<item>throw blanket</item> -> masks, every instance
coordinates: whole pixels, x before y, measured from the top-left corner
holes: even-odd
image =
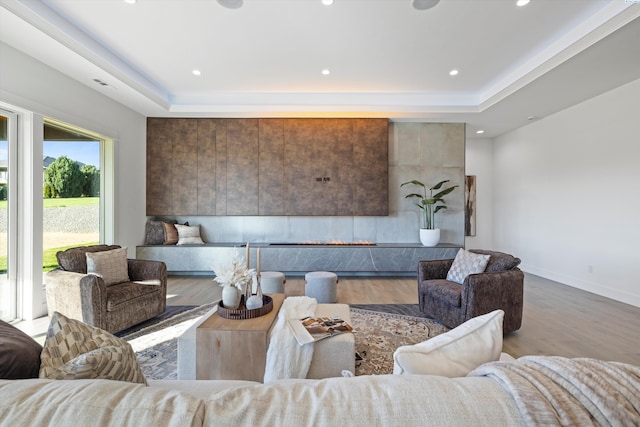
[[[526,356],[511,362],[493,362],[482,365],[471,372],[468,376],[487,376],[500,383],[514,398],[524,420],[529,426],[587,426],[591,425],[612,426],[640,426],[640,367],[622,363],[583,358],[572,359],[550,356]]]
[[[264,383],[279,379],[306,378],[310,366],[314,348],[313,344],[299,345],[286,321],[290,319],[301,319],[315,314],[317,303],[316,299],[307,297],[289,297],[284,300],[276,321],[270,332],[270,342],[267,350]]]

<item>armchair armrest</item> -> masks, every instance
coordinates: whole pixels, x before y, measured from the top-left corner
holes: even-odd
[[[69,317],[100,327],[104,327],[104,315],[107,303],[106,288],[103,279],[95,275],[72,272],[59,269],[55,269],[46,273],[45,278],[45,289],[49,316],[54,311],[58,311]]]
[[[469,309],[465,318],[475,317],[499,309],[510,308],[505,311],[505,332],[519,329],[522,318],[524,283],[524,274],[518,267],[514,269],[496,272],[487,272],[469,275],[465,280],[462,287],[462,306]]]
[[[144,260],[132,259],[128,259],[128,273],[131,281],[148,281],[155,280],[159,281],[160,286],[166,289],[167,285],[167,274],[166,263],[159,261]]]
[[[425,280],[442,279],[446,279],[449,270],[453,262],[453,259],[446,260],[438,260],[420,261],[418,265],[418,283],[419,283]]]

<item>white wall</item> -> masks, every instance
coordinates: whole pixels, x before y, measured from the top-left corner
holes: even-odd
[[[640,125],[640,79],[498,138],[494,142],[493,240],[495,248],[515,254],[523,260],[522,268],[526,271],[640,307],[640,254],[637,245],[640,240]]]
[[[130,256],[135,255],[135,246],[141,242],[144,236],[145,210],[146,121],[145,117],[115,102],[92,89],[69,78],[36,60],[0,42],[0,102],[31,111],[41,116],[54,118],[101,134],[116,140],[115,157],[116,168],[115,181],[115,221],[114,242],[123,246],[128,246]],[[41,291],[40,277],[36,274],[32,283],[25,283],[34,293],[33,300],[39,303]],[[27,318],[32,311],[34,317],[38,315],[38,308],[22,307]],[[34,223],[42,224],[42,212],[34,212]]]
[[[493,249],[493,243],[493,140],[486,138],[468,138],[466,142],[465,157],[465,163],[466,175],[476,175],[476,232],[475,236],[469,236],[465,237],[465,248],[470,249]]]

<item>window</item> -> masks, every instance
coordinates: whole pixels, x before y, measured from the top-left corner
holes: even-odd
[[[14,113],[0,109],[0,320],[9,321],[16,318],[17,308],[16,251],[16,236],[14,223],[16,219],[15,191],[16,183],[11,174],[15,169],[15,164],[17,160],[16,152],[17,136],[17,117]]]
[[[46,120],[44,124],[43,163],[43,265],[44,272],[57,267],[56,252],[70,247],[95,244],[102,242],[100,230],[102,206],[101,197],[101,153],[104,140],[90,132],[52,121]]]

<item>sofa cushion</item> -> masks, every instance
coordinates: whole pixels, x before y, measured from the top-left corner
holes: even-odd
[[[8,426],[155,426],[170,427],[201,426],[205,415],[205,406],[202,400],[187,393],[157,388],[145,387],[144,385],[105,380],[62,380],[31,379],[19,381],[0,381],[0,424]]]
[[[176,245],[179,239],[177,228],[175,227],[175,223],[169,222],[163,222],[164,235],[164,239],[163,244],[166,245]]]
[[[108,286],[129,281],[127,254],[127,247],[107,251],[91,252],[86,252],[87,273],[96,275],[102,278],[106,286]]]
[[[41,356],[40,378],[59,379],[86,379],[91,378],[115,380],[147,384],[132,348],[129,343],[99,328],[95,328],[77,320],[71,319],[57,312],[53,312]]]
[[[518,426],[523,424],[515,402],[500,384],[486,378],[449,378],[434,376],[406,375],[371,375],[348,378],[334,378],[318,380],[279,380],[267,384],[240,386],[217,393],[205,399],[206,409],[205,425],[236,426],[255,426],[259,425],[280,426],[414,426],[424,425],[445,426]],[[472,379],[486,381],[468,381]]]
[[[516,268],[522,261],[518,258],[506,253],[494,251],[476,249],[472,249],[471,252],[479,254],[490,255],[489,261],[485,269],[486,272],[495,272],[509,270]]]
[[[447,275],[447,280],[462,284],[468,275],[480,273],[484,272],[490,257],[490,255],[477,254],[461,249],[460,249],[456,255]]]
[[[200,235],[200,225],[191,226],[187,225],[176,224],[175,227],[178,233],[178,240],[177,245],[198,244],[204,244],[204,243]]]
[[[165,236],[163,222],[172,223],[177,223],[177,220],[164,219],[166,220],[147,220],[145,227],[145,245],[164,245]]]
[[[71,248],[64,251],[60,251],[55,254],[59,265],[64,271],[70,271],[78,273],[87,274],[87,264],[86,253],[91,253],[116,249],[121,247],[118,245],[94,245],[90,246],[84,246]]]
[[[0,379],[14,379],[37,378],[40,365],[40,355],[42,350],[42,346],[25,333],[13,326],[5,322],[0,320]]]
[[[503,339],[503,325],[504,311],[496,310],[490,313],[473,318],[453,329],[421,343],[410,346],[399,347],[394,354],[394,374],[409,374],[438,375],[450,377],[461,377],[466,375],[481,364],[499,360],[502,351]]]
[[[450,305],[456,307],[461,307],[461,296],[462,286],[457,283],[443,279],[433,279],[431,280],[426,280],[422,282],[422,293],[428,295],[435,300],[445,302]]]

